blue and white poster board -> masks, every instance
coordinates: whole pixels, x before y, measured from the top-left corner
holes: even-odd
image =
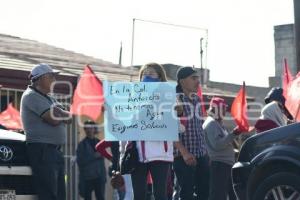
[[[161,82],[110,82],[106,81],[104,84],[105,106],[104,126],[105,138],[106,141],[138,141],[142,140],[147,141],[178,141],[178,120],[176,112],[174,108],[176,101],[175,83]]]

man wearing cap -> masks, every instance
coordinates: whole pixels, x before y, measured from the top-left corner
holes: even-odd
[[[32,83],[24,92],[21,99],[21,118],[23,123],[26,136],[27,148],[27,152],[33,173],[34,180],[34,184],[38,196],[40,200],[65,200],[64,160],[61,148],[66,142],[66,130],[65,123],[71,122],[70,113],[64,110],[62,106],[52,97],[49,95],[52,85],[56,81],[55,76],[58,72],[53,70],[48,64],[39,64],[32,69],[29,77]]]
[[[208,116],[203,125],[204,133],[208,151],[210,159],[210,185],[209,200],[226,200],[228,195],[230,200],[235,200],[236,198],[234,194],[232,185],[231,180],[231,169],[235,161],[235,154],[233,145],[233,141],[241,132],[237,127],[230,132],[229,133],[223,125],[223,120],[226,114],[227,105],[224,99],[218,97],[214,97],[211,99],[210,106],[208,112]]]
[[[202,126],[203,120],[203,114],[201,111],[201,106],[199,97],[197,95],[199,84],[199,76],[194,68],[190,67],[182,67],[177,72],[177,80],[178,84],[176,88],[178,94],[178,101],[182,108],[183,112],[179,114],[181,123],[184,127],[184,131],[180,131],[179,136],[179,142],[175,142],[175,156],[173,166],[180,188],[180,196],[181,200],[204,200],[208,199],[209,183],[209,167],[208,163],[209,161],[205,144]]]

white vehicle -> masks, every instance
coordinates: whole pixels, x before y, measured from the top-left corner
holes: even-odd
[[[26,153],[25,135],[11,131],[0,129],[0,200],[37,200],[33,187],[32,171],[29,165]]]

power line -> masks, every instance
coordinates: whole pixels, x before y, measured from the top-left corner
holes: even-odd
[[[163,25],[176,27],[188,29],[200,30],[205,32],[206,36],[205,48],[206,52],[205,57],[206,57],[205,62],[205,67],[207,67],[207,55],[208,37],[208,30],[209,29],[200,27],[192,26],[177,24],[169,23],[158,21],[148,20],[136,18],[133,18],[132,35],[132,41],[131,58],[131,66],[133,66],[134,49],[134,45],[135,29],[135,21],[139,21],[148,23],[159,24]],[[202,65],[201,62],[200,65]]]
[[[190,26],[186,25],[175,24],[163,22],[158,21],[146,20],[142,19],[134,18],[135,20],[140,21],[151,23],[160,24],[170,26],[185,28],[190,29],[202,30],[207,32],[208,30],[209,29],[194,26]]]

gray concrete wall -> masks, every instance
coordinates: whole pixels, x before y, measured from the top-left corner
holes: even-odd
[[[283,64],[283,59],[286,58],[290,69],[293,74],[296,74],[296,50],[294,44],[295,44],[294,35],[294,25],[292,24],[285,24],[287,25],[282,25],[274,26],[274,32],[275,52],[275,75],[276,77],[280,77],[282,76]]]

